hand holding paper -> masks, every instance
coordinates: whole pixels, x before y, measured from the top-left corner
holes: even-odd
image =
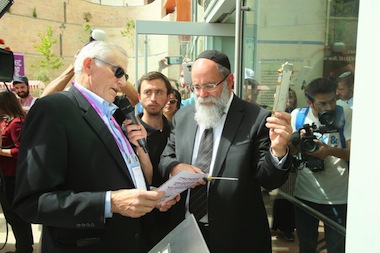
[[[164,196],[159,204],[165,203],[166,202],[174,198],[179,194],[191,187],[194,184],[200,179],[204,178],[204,174],[199,173],[195,173],[184,170],[182,170],[159,187],[159,188],[155,189],[155,191],[165,191],[165,196]]]

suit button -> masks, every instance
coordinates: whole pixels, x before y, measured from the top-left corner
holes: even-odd
[[[140,237],[139,233],[136,233],[134,236],[134,237],[137,241]]]
[[[78,228],[81,228],[81,224],[76,224],[77,229]]]
[[[92,222],[90,225],[91,228],[94,228],[95,226],[94,222],[93,224]]]

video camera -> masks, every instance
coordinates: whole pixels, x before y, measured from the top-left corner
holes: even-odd
[[[336,116],[335,110],[329,110],[318,113],[319,120],[322,125],[318,128],[315,123],[309,124],[305,124],[298,131],[293,133],[291,138],[291,142],[295,147],[300,143],[301,157],[299,161],[298,159],[299,164],[303,163],[313,172],[324,171],[324,160],[319,159],[307,154],[315,152],[319,148],[318,144],[313,140],[317,139],[314,133],[319,133],[322,135],[326,133],[333,133],[338,132],[338,128],[335,124],[335,120]],[[301,139],[300,131],[305,130],[305,135],[304,133]]]

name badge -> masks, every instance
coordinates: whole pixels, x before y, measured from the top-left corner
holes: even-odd
[[[136,182],[136,188],[139,189],[143,190],[147,190],[145,181],[144,176],[143,174],[140,166],[136,166],[132,168],[133,175]]]

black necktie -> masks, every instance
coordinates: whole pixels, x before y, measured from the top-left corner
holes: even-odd
[[[211,161],[212,157],[213,143],[213,128],[205,129],[205,130],[201,139],[198,152],[198,155],[194,166],[202,169],[204,173],[208,173],[209,171]],[[195,218],[199,220],[206,215],[207,211],[207,183],[206,185],[202,185],[195,188],[191,189],[190,196],[189,207],[189,211],[194,214]]]

